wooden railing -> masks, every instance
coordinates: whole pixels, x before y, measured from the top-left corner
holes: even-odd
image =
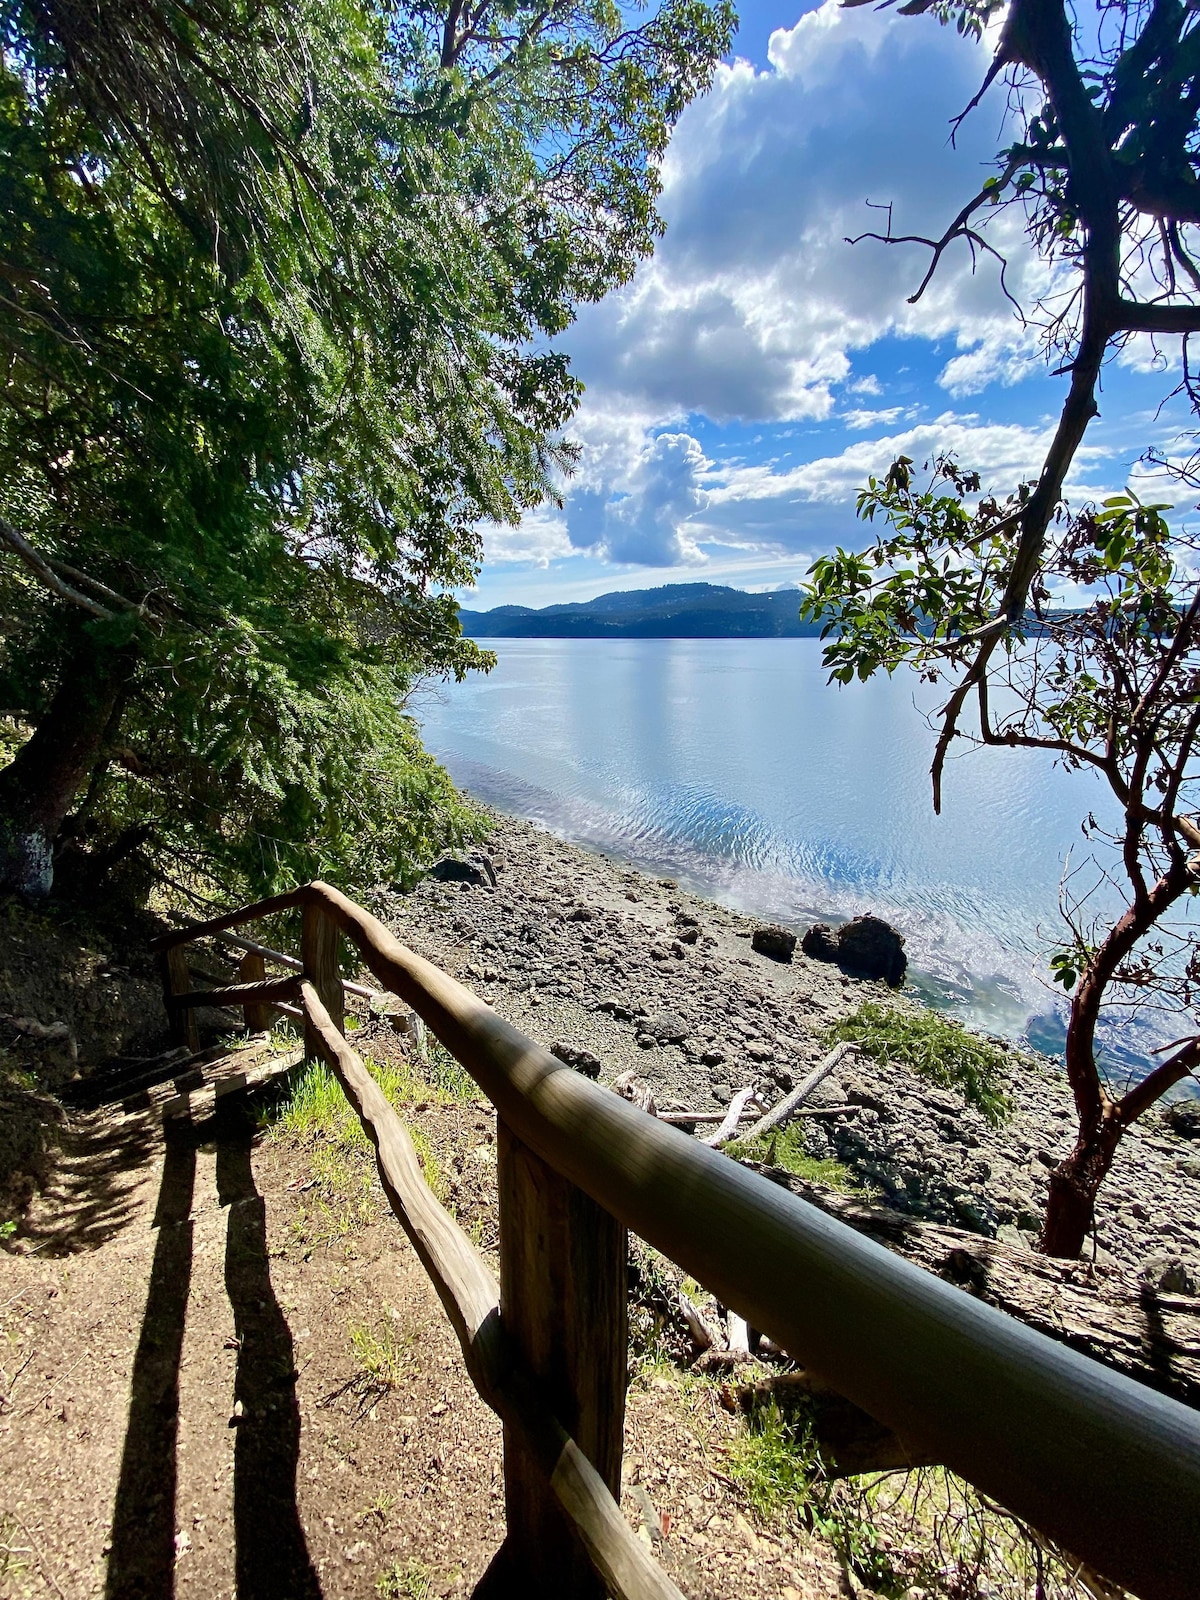
[[[441,970],[401,945],[377,920],[327,884],[314,883],[242,910],[170,933],[159,940],[171,1014],[183,1019],[199,1004],[298,1005],[309,1050],[331,1065],[375,1146],[383,1185],[455,1328],[472,1381],[503,1421],[508,1532],[500,1563],[528,1594],[657,1598],[679,1593],[628,1527],[618,1508],[626,1362],[625,1228],[635,1230],[818,1378],[896,1432],[917,1458],[942,1462],[1087,1563],[1148,1600],[1193,1600],[1200,1591],[1200,1418],[1192,1410],[1075,1353],[931,1275],[564,1066]],[[477,1251],[425,1186],[406,1129],[344,1037],[339,936],[347,936],[377,980],[413,1007],[497,1107],[500,1228],[500,1288]],[[192,991],[183,946],[190,941],[295,907],[303,909],[301,968],[290,979],[251,978],[225,990]]]

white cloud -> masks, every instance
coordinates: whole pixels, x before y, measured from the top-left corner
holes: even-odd
[[[648,441],[625,479],[623,490],[611,496],[598,489],[585,489],[573,495],[568,510],[568,531],[574,547],[605,555],[610,561],[650,566],[701,563],[706,559],[696,545],[691,521],[707,504],[709,496],[701,481],[709,465],[697,441],[685,433],[662,433]]]
[[[863,202],[891,203],[893,234],[939,235],[961,201],[979,185],[996,150],[998,92],[991,93],[949,146],[948,123],[977,89],[990,53],[927,20],[825,3],[770,39],[770,69],[760,73],[743,61],[720,68],[712,92],[685,113],[664,164],[665,240],[628,287],[582,314],[568,342],[582,377],[607,397],[618,394],[665,420],[700,412],[716,421],[822,419],[831,414],[838,385],[851,386],[851,354],[888,333],[953,339],[963,352],[947,367],[947,382],[966,393],[987,371],[1014,379],[1031,346],[1001,289],[997,264],[984,255],[976,273],[966,246],[949,252],[919,305],[906,301],[930,259],[924,247],[846,242],[846,236],[886,228],[886,216]],[[1020,299],[1045,291],[1046,271],[1026,250],[1019,215],[1000,212],[990,217],[990,236],[1010,258],[1009,283]],[[878,393],[877,381],[859,378],[856,393]]]
[[[489,563],[527,563],[544,569],[554,560],[571,554],[573,549],[562,513],[550,508],[543,507],[525,515],[517,526],[494,523],[486,524],[483,530],[485,557]]]
[[[696,519],[695,538],[742,548],[774,549],[792,554],[824,548],[830,541],[869,537],[854,521],[854,496],[872,474],[880,477],[899,455],[908,455],[919,467],[939,454],[954,453],[963,465],[979,469],[986,487],[1007,494],[1022,480],[1036,475],[1052,436],[1052,426],[984,425],[975,418],[947,413],[934,421],[875,439],[857,441],[840,452],[781,471],[767,463],[710,471],[708,505]],[[1084,446],[1077,455],[1078,494],[1087,493],[1081,479],[1108,456],[1103,446]]]
[[[840,419],[849,430],[860,431],[873,427],[890,425],[903,415],[905,408],[897,406],[878,410],[856,408],[840,413]]]

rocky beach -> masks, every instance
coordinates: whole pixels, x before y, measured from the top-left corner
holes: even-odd
[[[567,842],[527,822],[493,813],[494,828],[481,847],[443,865],[408,896],[386,896],[377,909],[406,943],[457,976],[539,1043],[608,1084],[631,1072],[648,1084],[660,1111],[722,1111],[739,1091],[752,1085],[770,1106],[826,1055],[828,1030],[868,999],[913,1008],[905,994],[805,955],[799,943],[788,961],[756,948],[756,920]],[[1012,1113],[996,1127],[959,1095],[897,1065],[856,1058],[827,1078],[809,1102],[816,1111],[843,1111],[804,1119],[806,1148],[814,1158],[835,1158],[878,1203],[915,1217],[1031,1248],[1045,1203],[1048,1171],[1068,1152],[1073,1138],[1074,1112],[1060,1064],[1006,1044]],[[1100,1197],[1094,1260],[1188,1295],[1200,1288],[1200,1145],[1186,1137],[1155,1111],[1129,1131]]]

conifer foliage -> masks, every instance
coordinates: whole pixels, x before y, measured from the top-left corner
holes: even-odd
[[[639,26],[608,0],[434,6],[359,0],[111,0],[0,0],[0,730],[9,760],[0,773],[0,886],[44,895],[66,859],[101,868],[175,858],[230,893],[255,892],[318,873],[358,886],[405,876],[472,825],[443,772],[424,752],[403,703],[421,679],[485,668],[491,659],[462,637],[449,591],[478,570],[481,525],[514,519],[544,498],[571,451],[562,434],[580,393],[566,357],[547,342],[568,328],[577,305],[626,279],[657,234],[657,166],[674,122],[730,43],[730,7],[672,0]]]

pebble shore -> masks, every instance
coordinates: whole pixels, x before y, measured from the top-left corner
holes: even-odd
[[[477,882],[425,880],[412,894],[385,898],[378,911],[405,943],[463,980],[499,1012],[544,1046],[595,1057],[603,1084],[631,1069],[650,1084],[660,1110],[717,1110],[752,1083],[773,1104],[825,1055],[822,1031],[869,999],[916,1004],[880,984],[857,979],[797,951],[789,963],[752,951],[753,919],[556,837],[528,822],[495,814],[493,832],[474,853]],[[1008,1046],[1012,1115],[996,1129],[957,1095],[899,1067],[858,1060],[825,1081],[811,1104],[857,1108],[839,1117],[805,1119],[807,1149],[814,1157],[835,1157],[885,1202],[907,1213],[1032,1246],[1046,1197],[1048,1172],[1071,1148],[1075,1115],[1060,1065]],[[1153,1272],[1169,1258],[1200,1278],[1200,1144],[1177,1136],[1153,1111],[1127,1134],[1098,1207],[1096,1259],[1127,1270]]]

